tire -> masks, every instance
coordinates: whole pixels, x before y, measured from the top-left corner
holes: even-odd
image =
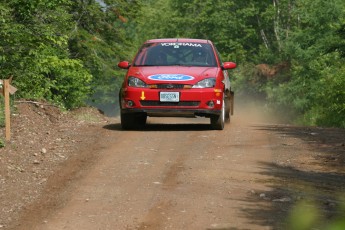
[[[122,112],[121,113],[120,115],[121,119],[121,128],[124,130],[132,129],[133,128],[134,118],[133,114],[126,114]]]
[[[145,126],[147,119],[147,115],[144,113],[125,113],[121,112],[121,128],[124,130],[130,130],[135,129],[142,128]]]
[[[230,119],[231,107],[231,99],[230,97],[226,97],[225,100],[225,121],[226,123],[230,123]]]
[[[223,99],[221,112],[220,115],[212,115],[210,118],[211,128],[215,130],[223,130],[224,128],[226,114],[225,107],[225,100]]]
[[[141,114],[137,114],[137,115],[135,119],[137,120],[135,121],[138,127],[141,128],[146,125],[147,117],[147,115],[143,113]]]
[[[231,113],[229,114],[234,115],[234,98],[235,100],[234,96],[234,92],[232,91],[230,91],[230,109],[231,107],[230,111]]]

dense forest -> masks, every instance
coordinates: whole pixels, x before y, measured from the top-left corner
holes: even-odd
[[[149,38],[180,37],[210,39],[215,43],[224,61],[237,61],[238,67],[231,75],[237,98],[252,100],[263,99],[266,108],[280,112],[280,116],[298,124],[340,127],[345,127],[345,2],[341,0],[273,0],[269,1],[247,0],[182,0],[1,0],[0,5],[0,74],[2,79],[13,77],[13,83],[19,90],[14,97],[40,100],[44,99],[67,109],[78,107],[86,103],[102,105],[116,105],[118,89],[121,83],[124,73],[115,66],[119,60],[131,60],[142,42]]]

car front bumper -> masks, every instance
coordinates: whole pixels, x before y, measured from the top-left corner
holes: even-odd
[[[170,91],[157,89],[137,88],[129,87],[121,90],[120,100],[121,104],[121,113],[145,113],[149,116],[183,117],[190,117],[201,116],[208,117],[211,115],[219,115],[221,111],[223,100],[223,92],[214,88],[200,89],[172,90],[169,92],[179,92],[179,102],[160,102],[160,92],[168,92]]]

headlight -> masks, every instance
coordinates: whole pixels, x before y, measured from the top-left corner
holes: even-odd
[[[129,77],[128,80],[128,86],[134,87],[145,88],[147,87],[146,83],[140,79],[135,77]]]
[[[215,87],[216,81],[216,79],[214,78],[208,78],[206,79],[205,79],[201,81],[200,81],[191,88],[211,88]]]

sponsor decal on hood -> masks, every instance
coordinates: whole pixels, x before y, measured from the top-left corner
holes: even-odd
[[[188,75],[180,74],[155,74],[157,75],[152,75],[147,78],[151,80],[162,81],[187,81],[194,80],[194,77]]]

